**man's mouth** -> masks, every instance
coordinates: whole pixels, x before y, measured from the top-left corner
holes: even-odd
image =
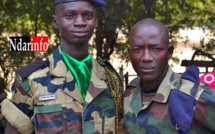
[[[82,37],[86,36],[87,32],[83,31],[72,31],[72,34],[76,37]]]
[[[155,69],[152,67],[141,67],[141,71],[145,73],[148,73],[153,71]]]

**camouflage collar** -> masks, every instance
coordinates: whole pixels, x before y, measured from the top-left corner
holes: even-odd
[[[66,65],[63,61],[60,54],[60,47],[57,48],[59,49],[57,49],[49,56],[50,64],[50,73],[52,76],[59,77],[65,77],[67,74],[69,70],[68,69],[66,66]],[[98,78],[103,79],[101,80],[106,80],[106,77],[104,68],[99,65],[95,59],[92,59],[92,70]]]
[[[52,76],[59,77],[65,77],[68,71],[68,70],[65,63],[63,61],[60,54],[60,47],[57,48],[59,49],[57,49],[49,56],[50,64],[50,73]]]
[[[166,75],[164,79],[160,85],[156,94],[154,98],[153,99],[154,101],[162,103],[166,103],[168,99],[171,89],[170,83],[174,80],[175,76],[174,72],[169,68]]]
[[[175,73],[169,68],[166,75],[164,79],[160,85],[153,99],[153,101],[155,101],[161,103],[166,103],[168,99],[171,89],[170,83],[174,80],[175,76]],[[134,97],[140,92],[141,95],[140,79],[141,78],[137,77],[135,79],[130,82],[127,86],[127,88],[133,88],[132,93]]]

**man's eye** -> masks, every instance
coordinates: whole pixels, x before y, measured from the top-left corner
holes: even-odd
[[[71,19],[74,18],[74,15],[70,14],[67,14],[66,17],[67,19]]]
[[[141,52],[142,49],[140,48],[134,48],[133,51],[136,52]]]
[[[94,16],[91,14],[86,14],[85,17],[88,21],[89,20],[93,18]]]
[[[153,47],[152,50],[155,51],[160,51],[161,49],[162,48]]]

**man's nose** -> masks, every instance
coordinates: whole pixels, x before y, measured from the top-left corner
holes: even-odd
[[[86,21],[84,17],[80,15],[79,15],[75,18],[74,25],[77,26],[86,26]]]
[[[141,61],[146,62],[150,62],[154,59],[153,58],[150,51],[147,49],[143,51],[141,57]]]

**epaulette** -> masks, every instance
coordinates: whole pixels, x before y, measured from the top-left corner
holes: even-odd
[[[34,61],[28,65],[17,70],[16,73],[22,77],[22,79],[26,79],[29,75],[38,69],[42,68],[49,65],[49,61],[48,58],[42,58],[44,59],[38,58],[36,58],[35,61]]]

